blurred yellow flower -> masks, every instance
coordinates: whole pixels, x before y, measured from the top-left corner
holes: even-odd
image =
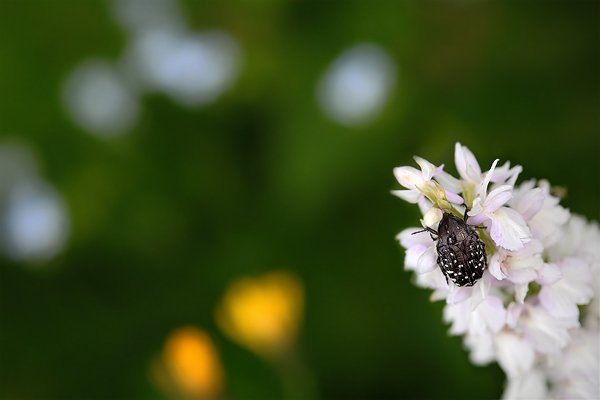
[[[303,311],[304,301],[304,294],[302,285],[294,275],[283,271],[275,271],[256,278],[243,278],[232,283],[228,289],[217,311],[217,322],[222,330],[235,341],[262,356],[269,357],[277,357],[290,348],[295,339]]]
[[[162,359],[168,382],[168,386],[177,393],[179,397],[194,399],[214,399],[220,396],[223,383],[223,372],[215,346],[207,333],[195,327],[182,327],[171,333],[166,342],[163,350]]]

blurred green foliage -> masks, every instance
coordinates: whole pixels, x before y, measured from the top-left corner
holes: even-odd
[[[391,196],[394,166],[410,164],[413,153],[453,170],[453,145],[458,140],[472,149],[485,170],[496,157],[524,166],[523,178],[545,178],[569,189],[564,205],[590,218],[598,218],[599,84],[598,1],[493,2],[471,1],[240,2],[186,1],[182,4],[189,25],[197,30],[219,27],[237,39],[245,55],[241,75],[232,88],[215,102],[199,109],[183,109],[159,94],[143,98],[143,113],[134,132],[106,141],[84,133],[69,120],[60,101],[61,86],[69,71],[84,59],[96,57],[119,58],[127,37],[113,20],[106,2],[57,0],[0,0],[0,136],[29,145],[38,157],[45,177],[61,191],[68,205],[72,225],[68,249],[44,265],[22,265],[3,258],[0,262],[0,398],[159,398],[148,378],[148,362],[159,352],[167,334],[179,326],[192,323],[209,331],[217,344],[225,368],[228,397],[236,399],[269,399],[283,396],[277,371],[223,336],[214,323],[214,308],[231,279],[283,267],[294,271],[305,283],[307,303],[300,344],[323,398],[490,398],[500,396],[504,377],[497,366],[471,366],[459,338],[448,337],[439,305],[428,301],[429,292],[413,287],[410,274],[403,271],[403,252],[393,238],[401,229],[418,223],[418,209]],[[364,40],[378,43],[391,54],[399,66],[397,86],[383,113],[372,124],[359,128],[344,128],[328,120],[318,108],[314,87],[329,63],[344,49]]]

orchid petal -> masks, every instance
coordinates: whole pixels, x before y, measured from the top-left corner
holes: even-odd
[[[436,172],[436,168],[433,164],[426,160],[420,157],[414,155],[414,159],[420,167],[421,169],[421,175],[423,180],[428,181],[434,176]]]
[[[574,318],[578,318],[579,312],[577,305],[582,305],[588,303],[594,295],[592,284],[593,277],[591,272],[587,263],[579,258],[570,257],[560,261],[560,269],[563,275],[563,278],[551,285],[544,286],[539,294],[540,302],[549,313],[556,317]]]
[[[481,284],[480,289],[481,295],[484,299],[487,298],[488,294],[489,293],[492,286],[493,280],[494,280],[492,276],[488,271],[484,271],[484,272],[481,279]]]
[[[525,220],[529,220],[538,213],[541,209],[543,204],[546,197],[541,188],[533,188],[528,190],[521,187],[519,191],[525,190],[525,192],[518,197],[514,202],[513,207],[515,209],[523,216]]]
[[[408,189],[416,189],[416,185],[424,181],[420,171],[412,167],[408,166],[398,167],[394,168],[393,172],[398,182],[404,187]]]
[[[551,285],[561,279],[562,275],[559,268],[555,264],[549,263],[544,265],[539,269],[537,282],[542,285]]]
[[[493,212],[508,202],[508,201],[512,196],[512,187],[508,185],[503,185],[491,191],[488,195],[485,201],[484,207],[486,212],[489,213]]]
[[[422,228],[413,227],[405,229],[396,235],[396,240],[398,240],[403,247],[407,249],[417,244],[420,244],[428,246],[433,246],[434,242],[433,241],[427,232],[414,233],[421,231]]]
[[[579,321],[575,318],[558,318],[551,315],[542,307],[536,307],[526,304],[527,318],[520,318],[528,339],[532,344],[536,350],[544,354],[558,354],[569,342],[571,337],[569,331],[572,328],[580,326]]]
[[[495,277],[498,280],[502,280],[506,278],[506,276],[502,270],[502,262],[505,256],[505,255],[500,252],[498,252],[492,256],[489,265],[488,269],[491,275]]]
[[[418,274],[422,274],[430,272],[434,270],[438,267],[436,260],[437,260],[437,255],[432,245],[431,247],[427,248],[425,252],[422,253],[418,259],[415,271]]]
[[[510,332],[501,332],[496,338],[498,362],[509,378],[515,378],[529,371],[532,367],[534,362],[535,356],[534,350],[527,340]]]
[[[469,328],[469,325],[472,314],[470,310],[470,305],[468,301],[455,304],[448,304],[444,309],[444,321],[451,323],[451,326],[449,332],[450,335],[458,335],[466,333]]]
[[[515,297],[518,303],[523,304],[526,296],[528,292],[528,284],[519,284],[515,285]]]
[[[552,315],[556,317],[571,318],[578,318],[579,312],[577,304],[573,302],[568,294],[560,290],[554,290],[550,287],[543,287],[539,294],[540,304]]]
[[[513,283],[519,285],[527,284],[535,280],[537,276],[536,270],[530,268],[528,269],[517,269],[507,268],[506,271],[507,279]]]
[[[481,178],[481,170],[477,161],[473,154],[466,146],[462,146],[460,143],[456,143],[455,148],[455,162],[457,169],[459,173],[462,178],[473,183],[478,183]]]
[[[510,169],[510,162],[508,161],[501,166],[495,169],[495,172],[491,178],[491,182],[498,183],[505,183],[511,186],[515,186],[514,185],[518,176],[522,171],[522,168],[519,164]]]
[[[489,216],[492,222],[491,225],[490,234],[495,243],[499,246],[509,250],[518,250],[524,247],[524,244],[531,240],[531,234],[523,218],[515,211],[506,207],[502,207],[493,214]]]
[[[474,199],[471,210],[469,210],[467,214],[469,217],[467,221],[468,224],[476,226],[481,224],[489,219],[485,212],[483,204],[480,197]]]
[[[518,178],[518,177],[523,170],[522,166],[518,165],[514,166],[509,172],[511,175],[507,182],[505,182],[509,185],[514,187],[515,184]]]
[[[506,322],[509,327],[514,328],[516,327],[517,323],[519,320],[524,309],[524,305],[519,303],[512,302],[508,305],[507,310],[507,317]]]
[[[431,209],[424,214],[423,220],[424,226],[431,227],[435,226],[441,220],[443,216],[443,212],[438,208],[432,207]]]
[[[494,336],[486,332],[487,333],[476,335],[468,334],[465,338],[464,344],[470,349],[469,358],[474,365],[486,365],[495,360]]]
[[[460,180],[454,177],[448,173],[444,171],[440,171],[435,177],[436,181],[445,189],[451,192],[456,193],[461,193],[462,189]]]
[[[426,259],[422,259],[422,256],[428,252],[428,246],[420,244],[416,244],[406,249],[405,262],[405,269],[410,270],[416,270],[423,267],[423,263],[426,262]]]
[[[506,321],[506,311],[502,303],[501,299],[495,296],[488,296],[480,305],[477,309],[478,313],[484,320],[486,324],[492,332],[497,333],[504,325]]]
[[[464,201],[462,197],[454,193],[444,189],[446,197],[450,203],[457,204],[459,205],[464,203]]]
[[[491,178],[491,182],[498,183],[502,183],[506,181],[510,176],[510,161],[506,161],[503,165],[497,167],[494,172]]]
[[[490,273],[486,271],[484,271],[482,278],[472,287],[473,289],[471,297],[472,311],[476,309],[482,302],[486,300],[490,291],[492,280]]]
[[[435,268],[430,272],[416,275],[416,282],[417,286],[422,287],[434,289],[435,291],[432,295],[432,300],[438,300],[445,299],[448,291],[448,285],[446,281],[445,277],[439,268]]]
[[[422,196],[418,198],[417,204],[422,215],[426,214],[431,208],[434,205],[424,196]]]
[[[482,183],[480,187],[479,195],[485,202],[485,200],[487,196],[487,189],[492,176],[495,168],[499,160],[500,159],[496,159],[493,163],[490,169],[486,174]]]
[[[548,389],[546,383],[546,375],[541,371],[535,368],[527,373],[509,379],[502,397],[503,400],[514,400],[537,399],[544,399],[548,398]]]
[[[543,246],[539,240],[532,240],[527,243],[525,247],[517,252],[512,253],[510,268],[514,270],[533,269],[537,270],[543,266],[543,259],[541,255],[544,250]]]
[[[419,199],[422,195],[419,191],[415,190],[394,190],[390,192],[395,196],[399,197],[401,199],[413,204],[417,203]]]
[[[559,242],[563,234],[562,226],[567,223],[570,217],[570,211],[559,205],[559,199],[549,194],[547,188],[542,187],[545,197],[542,207],[531,219],[529,222],[533,236],[541,240],[546,247],[551,246]],[[541,181],[540,186],[544,183]]]
[[[469,225],[474,226],[478,226],[482,224],[486,223],[489,221],[489,217],[482,213],[469,218],[467,222]]]
[[[449,294],[447,298],[447,304],[457,304],[462,302],[471,297],[473,288],[471,287],[459,287],[455,285],[450,285],[450,290]]]

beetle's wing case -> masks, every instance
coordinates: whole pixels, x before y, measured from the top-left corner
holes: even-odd
[[[480,240],[476,231],[472,226],[467,225],[465,221],[449,213],[444,212],[442,219],[439,223],[437,232],[438,236],[437,249],[438,256],[437,263],[447,280],[451,280],[458,286],[473,286],[482,276],[484,271],[487,266],[485,247],[484,243]]]
[[[485,269],[487,266],[487,260],[486,256],[485,245],[478,237],[476,232],[472,232],[474,233],[465,241],[465,250],[468,257],[468,263],[471,270],[471,274],[477,279],[481,278]]]

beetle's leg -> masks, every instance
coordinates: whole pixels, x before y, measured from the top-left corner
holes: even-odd
[[[429,232],[431,237],[433,240],[437,240],[437,237],[435,239],[433,236],[434,233],[436,236],[439,236],[438,232],[435,230],[429,227],[426,227],[423,229],[412,233],[412,235],[419,233],[425,232]]]

